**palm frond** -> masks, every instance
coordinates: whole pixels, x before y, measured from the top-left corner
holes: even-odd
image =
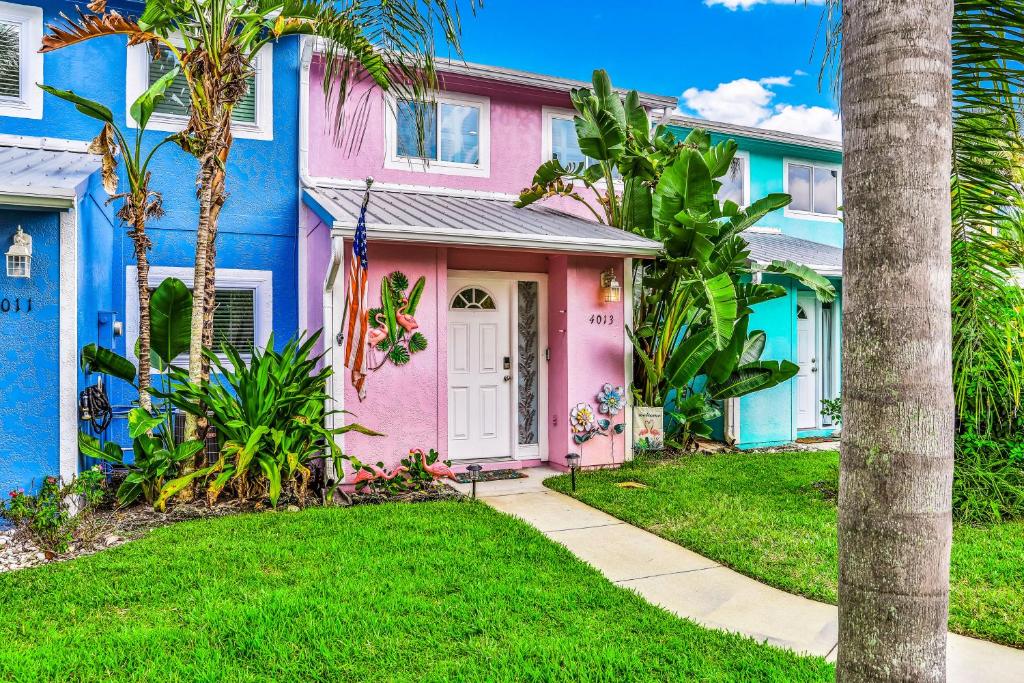
[[[128,46],[158,41],[160,36],[142,29],[135,21],[128,19],[113,11],[102,14],[87,14],[76,8],[79,20],[72,19],[62,12],[57,23],[47,25],[48,32],[43,38],[39,52],[44,53],[52,51],[102,36],[119,35],[128,35]]]

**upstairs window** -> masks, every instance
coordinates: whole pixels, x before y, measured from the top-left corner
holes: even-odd
[[[242,100],[235,105],[232,111],[232,132],[235,137],[264,140],[273,140],[273,45],[267,45],[258,53],[254,62],[254,74],[247,79],[247,90]],[[127,86],[127,104],[129,108],[138,96],[176,65],[175,55],[164,48],[154,56],[146,45],[128,47]],[[180,131],[189,115],[190,101],[186,78],[180,71],[166,91],[164,97],[156,107],[148,127],[155,130],[170,131]],[[129,125],[135,125],[129,115],[128,119]]]
[[[43,93],[35,84],[43,81],[43,56],[37,52],[42,36],[42,8],[0,2],[0,73],[0,116],[6,116],[37,119],[42,117]]]
[[[562,109],[544,108],[543,113],[543,144],[542,157],[544,161],[557,159],[563,167],[583,163],[586,168],[598,162],[594,159],[589,157],[582,153],[575,125],[574,112]],[[613,178],[618,181],[621,177],[619,172],[616,168],[613,172]]]
[[[385,166],[392,169],[481,176],[489,174],[489,102],[486,98],[446,95],[439,95],[434,101],[422,102],[405,99],[392,100],[388,117],[388,153]]]
[[[744,152],[737,152],[731,162],[730,167],[724,176],[716,179],[723,184],[715,197],[723,204],[727,201],[732,201],[740,207],[749,206],[749,156]]]
[[[188,117],[190,108],[190,98],[185,75],[179,71],[155,109],[154,113],[169,116]],[[247,79],[247,91],[245,97],[232,110],[232,121],[252,124],[256,123],[256,107],[258,83],[255,74]],[[162,50],[158,56],[150,56],[147,77],[147,88],[172,69],[176,63],[175,56],[166,50]]]
[[[786,192],[792,196],[792,202],[786,209],[787,213],[833,218],[838,217],[840,202],[840,169],[836,166],[797,162],[786,162]]]

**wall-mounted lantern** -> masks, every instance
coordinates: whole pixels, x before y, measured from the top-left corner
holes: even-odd
[[[601,293],[603,301],[609,303],[621,301],[621,286],[617,279],[613,268],[608,268],[601,273]]]
[[[32,244],[32,237],[23,231],[22,227],[19,225],[12,239],[12,244],[6,253],[6,269],[8,277],[17,278],[29,278],[31,274]]]

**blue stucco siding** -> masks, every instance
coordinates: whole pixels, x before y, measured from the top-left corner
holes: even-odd
[[[5,495],[11,488],[22,487],[27,490],[39,484],[43,476],[59,474],[59,367],[58,363],[60,308],[59,296],[60,286],[60,219],[57,211],[29,211],[0,209],[0,253],[7,250],[18,224],[33,238],[32,277],[27,279],[8,278],[4,268],[0,267],[0,491]]]

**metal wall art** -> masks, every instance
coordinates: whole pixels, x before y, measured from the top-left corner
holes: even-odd
[[[381,307],[370,309],[368,314],[370,328],[367,335],[367,344],[380,355],[379,361],[371,358],[370,370],[379,370],[387,361],[399,367],[410,361],[411,355],[426,350],[428,342],[425,336],[417,330],[419,326],[414,316],[425,286],[425,277],[421,276],[409,290],[409,281],[405,274],[399,271],[395,271],[381,280]]]

